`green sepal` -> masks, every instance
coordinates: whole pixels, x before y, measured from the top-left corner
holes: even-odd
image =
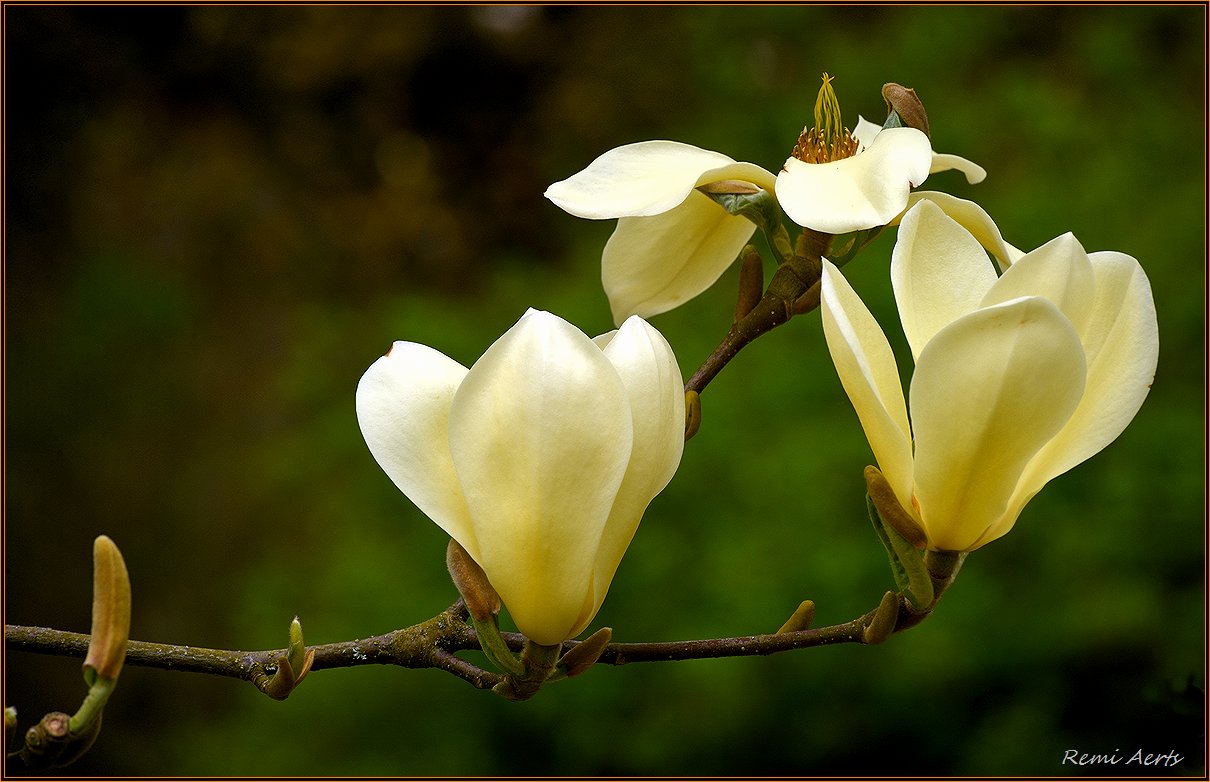
[[[782,212],[775,196],[772,192],[751,186],[756,192],[714,192],[709,185],[698,189],[713,200],[731,215],[744,217],[753,223],[761,230],[777,257],[779,265],[786,262],[794,254],[788,235],[782,221]]]
[[[883,129],[887,129],[903,127],[909,127],[903,120],[899,113],[892,109],[888,114],[883,126]]]
[[[501,635],[497,614],[492,613],[483,620],[476,619],[474,615],[469,615],[469,619],[474,627],[482,650],[492,664],[509,676],[518,677],[524,675],[525,669],[522,663],[511,651]]]
[[[883,519],[868,492],[866,496],[868,514],[879,540],[887,551],[893,576],[896,584],[912,608],[919,611],[924,611],[933,603],[934,595],[933,585],[924,561],[924,554],[910,543],[892,526]]]

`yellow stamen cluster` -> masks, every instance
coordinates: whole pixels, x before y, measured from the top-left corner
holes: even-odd
[[[859,145],[852,136],[848,128],[843,126],[839,103],[831,84],[833,78],[825,72],[822,77],[823,83],[818,94],[814,109],[815,126],[803,129],[792,152],[793,157],[806,163],[825,163],[850,157],[856,154]]]

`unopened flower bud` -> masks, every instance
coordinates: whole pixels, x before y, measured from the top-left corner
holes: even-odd
[[[897,623],[900,603],[899,597],[894,592],[886,591],[879,605],[869,623],[863,631],[862,642],[868,644],[879,644],[886,640],[893,633]]]
[[[754,310],[761,300],[764,289],[764,282],[763,261],[758,251],[751,245],[747,245],[741,253],[739,284],[736,307],[734,315],[734,321],[738,322]]]
[[[810,600],[803,600],[789,619],[778,629],[776,634],[781,634],[791,632],[796,632],[809,629],[816,612],[816,607],[814,602]]]
[[[91,637],[87,656],[83,664],[86,682],[91,686],[96,677],[116,680],[123,665],[128,641],[131,610],[131,592],[127,570],[120,552],[111,539],[103,535],[94,541],[94,580]]]
[[[923,104],[917,95],[914,89],[904,87],[896,83],[886,83],[881,90],[889,112],[893,111],[898,114],[904,126],[915,128],[925,133],[926,136],[930,135],[928,119]]]
[[[595,664],[612,638],[612,629],[607,627],[599,630],[580,643],[570,649],[560,658],[558,666],[565,671],[565,675],[569,678],[574,677],[586,671]]]
[[[289,643],[287,651],[287,658],[295,675],[295,687],[307,675],[314,661],[315,649],[307,650],[304,641],[300,620],[296,615],[291,624],[289,631]]]
[[[685,440],[692,438],[697,432],[700,427],[701,421],[701,407],[700,394],[694,390],[689,390],[685,392],[685,431],[684,436]]]

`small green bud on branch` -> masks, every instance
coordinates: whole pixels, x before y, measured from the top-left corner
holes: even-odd
[[[900,604],[900,597],[895,593],[888,591],[884,595],[879,605],[862,633],[862,642],[866,644],[879,644],[887,640],[894,631],[898,620]]]
[[[814,602],[810,600],[803,600],[791,616],[776,632],[780,634],[791,632],[796,632],[809,629],[816,612],[816,607]]]

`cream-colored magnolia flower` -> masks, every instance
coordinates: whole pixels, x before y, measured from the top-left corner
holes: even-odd
[[[933,153],[927,135],[912,128],[883,129],[860,118],[852,135],[840,126],[839,106],[826,73],[815,107],[815,129],[805,129],[783,171],[776,176],[753,163],[737,162],[723,154],[672,141],[648,141],[623,146],[603,154],[582,171],[549,187],[544,195],[570,214],[589,219],[619,219],[618,225],[602,254],[602,280],[616,324],[632,314],[648,317],[670,310],[707,290],[733,262],[756,229],[751,220],[731,214],[696,188],[724,181],[746,184],[779,200],[784,213],[801,226],[828,233],[839,234],[888,224],[906,209],[909,190],[934,172],[959,168],[973,184],[984,179],[984,169],[960,157]]]
[[[579,634],[595,616],[648,503],[670,482],[683,451],[684,395],[681,376],[673,351],[659,332],[635,316],[618,330],[593,339],[551,313],[530,310],[468,370],[431,347],[399,341],[363,375],[356,394],[358,420],[371,453],[396,485],[481,566],[520,630],[537,644],[552,645]]]
[[[703,292],[723,274],[755,231],[756,225],[746,218],[732,215],[696,188],[725,180],[741,181],[772,193],[775,180],[773,174],[754,164],[735,161],[725,155],[678,142],[660,140],[629,144],[604,153],[582,171],[549,187],[544,195],[558,206],[577,217],[620,220],[602,254],[602,281],[616,324],[633,314],[646,318],[674,308]]]
[[[828,141],[823,131],[830,121],[817,111],[816,128],[804,130],[798,145],[777,177],[775,190],[783,211],[800,226],[830,234],[842,234],[889,224],[907,207],[910,189],[920,185],[930,174],[953,169],[961,171],[972,185],[985,179],[986,170],[974,163],[956,155],[933,153],[928,135],[914,128],[901,127],[885,129],[860,117],[854,132],[832,131],[833,137]],[[838,118],[831,124],[838,128]],[[831,90],[826,80],[824,89]]]
[[[914,206],[902,219],[890,269],[902,325],[916,363],[909,390],[910,418],[893,353],[882,330],[835,266],[825,262],[822,289],[822,312],[826,338],[840,378],[858,414],[880,468],[902,504],[924,531],[931,549],[969,552],[1009,532],[1025,504],[1049,481],[1095,454],[1115,439],[1137,413],[1152,383],[1158,356],[1158,324],[1148,280],[1135,258],[1116,252],[1086,253],[1070,233],[1018,258],[998,278],[980,241],[927,199]]]

